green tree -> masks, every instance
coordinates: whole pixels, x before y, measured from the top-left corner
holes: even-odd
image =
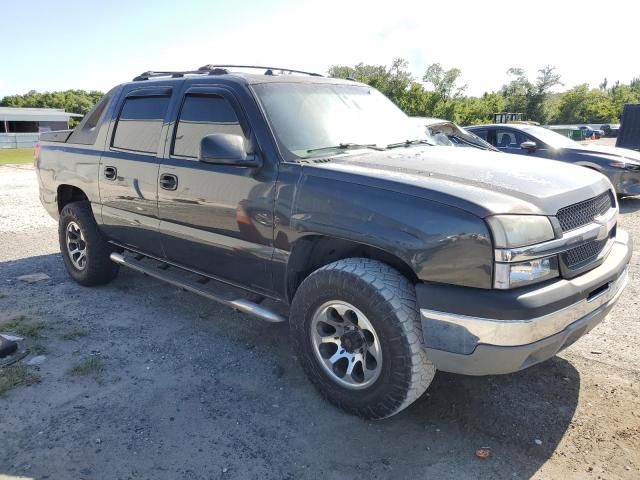
[[[423,77],[423,81],[431,84],[434,88],[434,92],[437,96],[439,100],[445,103],[450,100],[460,98],[466,88],[466,85],[457,85],[461,75],[461,70],[457,68],[453,68],[446,70],[438,63],[434,63],[428,67]]]
[[[553,119],[554,123],[603,123],[616,122],[619,112],[611,98],[607,93],[597,89],[590,89],[586,83],[575,87],[561,94],[559,100],[557,117]]]
[[[507,70],[507,74],[513,79],[508,83],[502,86],[501,92],[505,100],[505,107],[508,112],[524,113],[527,119],[544,123],[548,120],[549,113],[546,107],[546,103],[552,90],[555,86],[561,85],[560,76],[555,67],[548,65],[538,70],[538,74],[534,82],[530,81],[525,70],[521,68],[511,68]]]
[[[394,60],[389,68],[383,65],[368,65],[360,63],[353,67],[334,65],[329,70],[329,76],[339,78],[351,78],[357,81],[368,84],[380,91],[397,104],[402,107],[406,102],[406,95],[414,80],[410,72],[407,70],[408,62],[403,59],[399,58]]]
[[[505,99],[500,93],[484,93],[481,97],[468,97],[460,99],[456,101],[457,106],[455,113],[454,121],[462,125],[469,125],[485,123],[491,123],[493,120],[493,114],[499,112],[505,111]]]
[[[523,68],[510,68],[507,72],[511,79],[496,92],[488,92],[479,97],[465,96],[466,85],[460,85],[461,70],[457,68],[446,69],[436,62],[427,68],[421,82],[416,81],[409,70],[407,60],[397,58],[390,66],[359,64],[352,67],[336,65],[329,70],[329,76],[352,79],[371,85],[386,95],[409,115],[444,118],[465,125],[491,122],[494,113],[506,111],[524,113],[528,119],[544,123],[608,123],[618,121],[625,103],[640,103],[640,77],[634,79],[628,84],[604,80],[597,89],[590,89],[585,83],[564,92],[554,92],[554,88],[562,85],[560,75],[555,67],[548,65],[538,70],[535,79],[531,80]]]

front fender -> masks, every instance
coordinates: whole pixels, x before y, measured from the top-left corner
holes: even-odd
[[[314,176],[304,176],[298,185],[290,221],[291,232],[295,238],[313,234],[343,239],[375,247],[399,258],[410,266],[419,280],[480,288],[491,288],[493,259],[491,239],[487,226],[483,219],[463,210],[440,203],[384,189]]]

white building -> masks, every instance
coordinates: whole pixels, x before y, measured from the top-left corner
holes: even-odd
[[[66,112],[62,109],[40,108],[26,108],[0,107],[0,148],[12,148],[33,147],[37,141],[39,133],[55,130],[63,130],[68,128],[69,120],[72,117],[81,117],[84,115]]]

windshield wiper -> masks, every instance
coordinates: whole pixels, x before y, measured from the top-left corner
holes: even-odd
[[[434,144],[425,139],[420,139],[418,140],[407,140],[403,142],[392,143],[387,145],[387,149],[402,147],[406,147],[414,145],[422,144],[434,146]]]
[[[375,144],[362,144],[354,143],[348,142],[350,143],[341,143],[337,145],[333,146],[320,147],[306,150],[308,154],[309,153],[326,150],[341,150],[358,149],[365,148],[383,151],[385,149],[380,147]]]

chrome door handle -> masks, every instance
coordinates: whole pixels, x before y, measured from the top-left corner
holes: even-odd
[[[177,176],[170,174],[161,174],[159,182],[161,188],[168,190],[176,190],[178,185],[178,180]]]

